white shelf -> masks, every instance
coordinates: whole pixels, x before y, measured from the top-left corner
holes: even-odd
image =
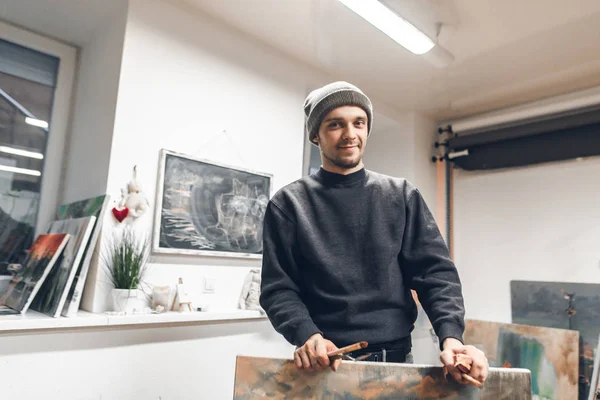
[[[120,326],[135,325],[165,325],[181,323],[199,323],[215,321],[246,320],[255,320],[267,318],[256,311],[234,310],[230,311],[198,312],[170,312],[159,314],[127,315],[112,315],[91,313],[83,311],[79,311],[76,317],[68,318],[64,317],[54,318],[31,310],[23,315],[6,315],[0,316],[0,333],[12,331],[43,330],[48,330],[68,328]]]
[[[200,322],[239,320],[249,320],[266,318],[266,316],[262,315],[257,311],[232,310],[234,311],[209,312],[170,312],[159,314],[108,316],[108,326],[151,324],[166,324],[177,323]]]

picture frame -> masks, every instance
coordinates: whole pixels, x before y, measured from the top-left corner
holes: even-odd
[[[262,234],[264,214],[272,193],[273,175],[266,173],[229,165],[168,150],[161,149],[159,162],[152,242],[152,254],[168,254],[257,259],[262,259]]]

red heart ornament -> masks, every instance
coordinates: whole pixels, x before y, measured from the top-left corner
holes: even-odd
[[[118,211],[118,209],[113,207],[112,212],[114,216],[120,224],[129,214],[129,209],[126,207]]]

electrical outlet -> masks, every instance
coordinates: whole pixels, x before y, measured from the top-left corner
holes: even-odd
[[[215,291],[215,279],[213,278],[204,278],[204,285],[203,292],[206,293],[214,293]]]

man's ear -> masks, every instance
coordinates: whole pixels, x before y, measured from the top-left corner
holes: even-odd
[[[319,143],[319,139],[318,134],[314,136],[311,140],[312,143],[317,145],[318,147]]]

